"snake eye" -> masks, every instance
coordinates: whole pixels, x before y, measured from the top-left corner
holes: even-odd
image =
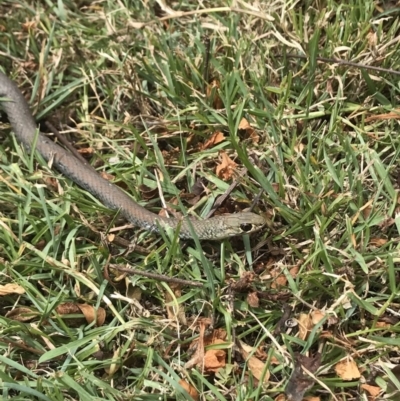
[[[244,232],[249,232],[253,229],[253,225],[248,223],[244,223],[240,225],[241,230]]]

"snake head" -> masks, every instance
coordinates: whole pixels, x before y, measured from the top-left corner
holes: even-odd
[[[222,239],[240,235],[243,234],[249,234],[257,231],[264,227],[267,223],[267,219],[264,217],[251,212],[241,212],[236,214],[220,215],[207,220],[206,221],[211,225],[212,223],[214,227],[213,234],[213,238],[208,239]]]

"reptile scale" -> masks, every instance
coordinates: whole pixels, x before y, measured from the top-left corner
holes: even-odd
[[[92,194],[108,207],[114,210],[118,210],[131,223],[152,232],[159,232],[159,227],[179,229],[179,236],[184,239],[189,239],[193,237],[187,218],[181,219],[161,217],[149,211],[137,203],[119,187],[104,179],[86,164],[39,132],[35,148],[47,162],[51,160],[53,166],[64,175]],[[0,71],[0,102],[7,115],[17,139],[30,151],[37,131],[37,127],[27,102],[16,84]],[[266,224],[266,218],[250,212],[241,212],[239,213],[222,215],[203,220],[189,220],[199,240],[217,240],[259,230]]]

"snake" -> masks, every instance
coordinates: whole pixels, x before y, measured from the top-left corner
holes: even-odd
[[[89,192],[108,208],[118,211],[124,218],[135,226],[140,227],[150,232],[158,233],[169,228],[175,231],[179,229],[179,237],[183,239],[190,239],[197,235],[199,240],[219,240],[243,234],[248,234],[259,230],[266,225],[267,221],[265,217],[254,213],[245,211],[236,213],[218,215],[202,220],[193,220],[189,217],[177,218],[170,218],[158,215],[148,210],[135,201],[118,186],[105,179],[87,164],[79,159],[39,131],[27,101],[14,81],[0,71],[0,103],[8,118],[15,136],[28,152],[37,151],[49,165],[53,166],[61,173],[83,189]]]

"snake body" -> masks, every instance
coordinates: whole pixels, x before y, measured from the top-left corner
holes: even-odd
[[[35,146],[36,150],[59,171],[100,200],[104,205],[112,209],[117,210],[131,223],[152,232],[159,232],[160,228],[170,227],[179,231],[179,236],[184,239],[193,238],[193,232],[202,240],[216,240],[256,231],[265,226],[266,218],[250,212],[242,212],[235,214],[222,215],[203,220],[192,220],[161,217],[149,211],[131,199],[122,189],[101,177],[86,164],[39,132]],[[32,146],[37,133],[37,127],[27,102],[16,84],[0,71],[0,102],[9,119],[16,137],[28,151],[32,151]]]

